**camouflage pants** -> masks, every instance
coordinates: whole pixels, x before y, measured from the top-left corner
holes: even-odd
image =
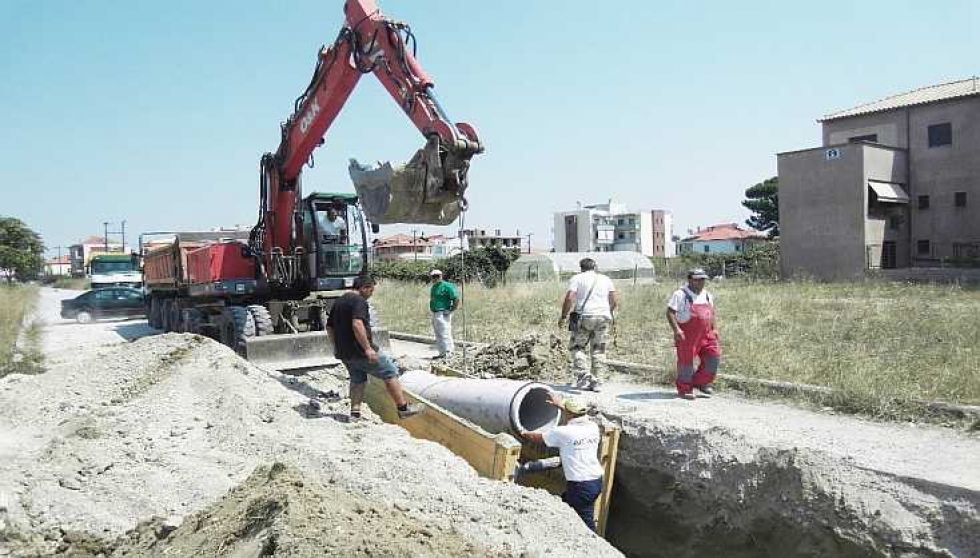
[[[570,332],[569,345],[569,350],[571,354],[570,372],[577,385],[600,382],[606,371],[606,352],[607,333],[611,320],[603,316],[583,316],[579,318],[577,329]]]

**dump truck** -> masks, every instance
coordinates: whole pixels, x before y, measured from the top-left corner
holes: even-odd
[[[122,286],[142,288],[142,279],[140,271],[139,254],[99,254],[92,257],[89,263],[89,275],[92,288]]]
[[[247,231],[176,232],[145,239],[143,270],[150,325],[169,331],[201,333],[213,337],[252,360],[278,368],[314,366],[329,358],[330,348],[323,330],[333,302],[360,274],[369,272],[368,230],[378,232],[378,223],[448,223],[464,209],[470,159],[484,150],[473,125],[452,122],[434,96],[434,83],[415,60],[415,38],[407,24],[384,17],[373,0],[347,0],[343,8],[346,22],[335,41],[319,51],[313,76],[305,90],[293,103],[293,112],[281,126],[278,150],[260,157],[258,222]],[[365,73],[373,73],[424,137],[424,144],[405,165],[369,168],[352,161],[350,170],[356,193],[314,193],[303,197],[301,173],[359,80]]]

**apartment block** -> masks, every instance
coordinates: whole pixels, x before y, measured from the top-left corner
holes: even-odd
[[[868,270],[969,265],[980,260],[980,82],[974,78],[919,89],[827,115],[821,119],[823,141],[820,147],[777,154],[780,194],[780,238],[783,272],[788,275],[806,275],[828,280],[862,277]]]
[[[639,252],[646,256],[671,257],[677,254],[673,238],[673,225],[672,214],[665,210],[630,210],[624,205],[609,200],[606,204],[583,205],[574,210],[554,213],[554,252],[603,252],[626,251]]]

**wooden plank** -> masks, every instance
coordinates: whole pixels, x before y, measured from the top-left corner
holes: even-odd
[[[365,391],[365,402],[386,422],[399,425],[407,430],[413,437],[433,441],[446,447],[467,461],[481,476],[498,480],[511,481],[521,447],[520,443],[508,434],[492,435],[476,425],[457,416],[408,390],[402,390],[410,403],[419,403],[426,407],[424,412],[406,419],[399,419],[396,407],[389,397],[382,381],[370,376]]]
[[[600,445],[600,462],[604,468],[603,487],[596,504],[596,524],[598,534],[604,538],[611,501],[618,451],[618,446],[621,431],[618,426],[607,424],[603,426],[602,441]]]

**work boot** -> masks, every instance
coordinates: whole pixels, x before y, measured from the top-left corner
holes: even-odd
[[[596,377],[590,375],[587,387],[585,388],[589,391],[595,392],[597,393],[601,391],[601,381]]]
[[[688,393],[679,394],[682,399],[692,401],[696,399],[695,393],[691,392],[686,392]]]
[[[588,384],[588,374],[580,373],[575,375],[575,382],[568,384],[572,387],[576,389],[581,389],[585,388]]]
[[[709,385],[697,386],[694,387],[699,391],[706,397],[711,397],[714,392],[714,389],[712,385],[708,384]]]
[[[418,414],[423,412],[424,408],[422,405],[414,404],[408,404],[404,410],[400,409],[398,410],[398,414],[401,419],[404,419]]]

